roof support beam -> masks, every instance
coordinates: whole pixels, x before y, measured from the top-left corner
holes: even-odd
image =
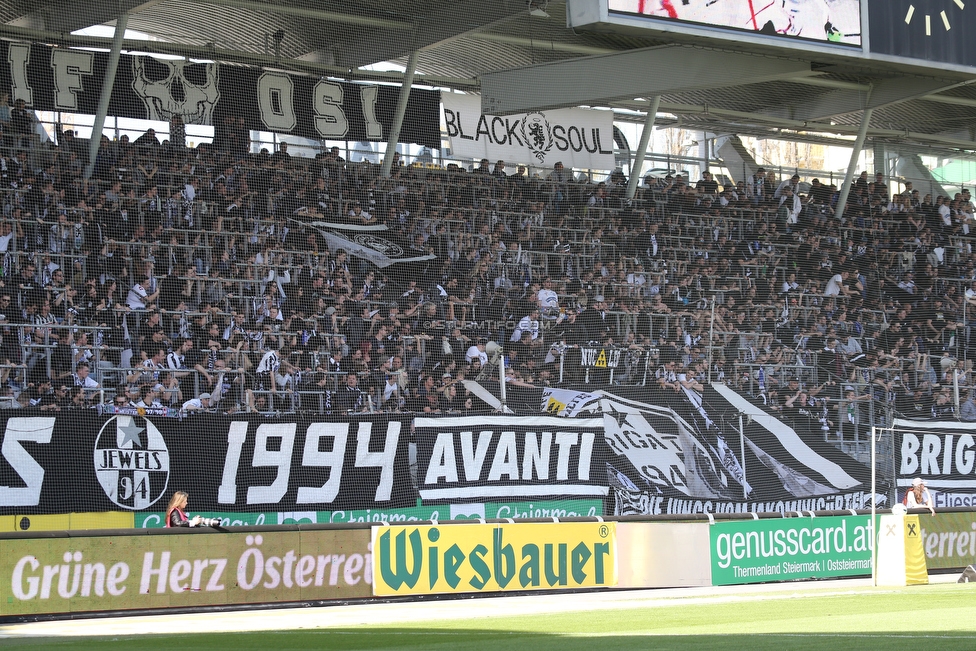
[[[976,99],[956,97],[938,94],[933,94],[924,96],[920,99],[944,104],[967,107],[971,108],[976,107]]]
[[[723,131],[727,133],[739,132],[744,129],[782,129],[799,132],[796,137],[801,140],[805,140],[805,134],[809,134],[819,139],[823,137],[818,134],[834,134],[840,136],[856,136],[860,127],[826,122],[807,121],[770,117],[755,113],[715,108],[707,105],[674,103],[661,101],[658,113],[658,124],[662,122],[661,113],[669,113],[678,116],[687,115],[713,117],[724,122],[731,122]],[[867,134],[868,138],[880,138],[902,142],[913,142],[923,145],[966,150],[972,152],[976,147],[976,137],[968,138],[961,134],[928,134],[908,130],[869,128]],[[632,110],[647,111],[645,102],[628,101],[630,102],[615,102],[616,106]],[[850,146],[851,141],[830,143],[838,146]],[[675,127],[679,125],[665,122],[660,128]],[[701,126],[688,127],[684,127],[700,130]]]
[[[617,53],[618,50],[590,46],[581,44],[529,38],[505,34],[483,33],[469,34],[469,38],[523,47],[532,47],[571,54],[579,54],[587,56],[602,55]]]
[[[401,86],[393,120],[387,140],[387,147],[380,174],[383,177],[390,177],[394,156],[407,106],[417,63],[418,53],[415,49],[410,56],[405,73],[405,77]]]
[[[108,112],[111,97],[114,86],[124,35],[128,20],[128,15],[124,13],[117,17],[112,45],[102,82],[99,101],[89,145],[89,161],[84,170],[84,179],[89,179],[92,175],[95,166],[105,120]]]
[[[163,0],[91,0],[81,3],[68,0],[59,0],[55,2],[49,2],[8,23],[12,26],[45,31],[62,34],[67,34],[80,29],[113,21],[122,14],[134,14],[152,7]]]
[[[849,82],[816,76],[811,76],[807,77],[800,77],[788,80],[795,83],[813,86],[835,89],[840,89],[865,92],[871,87],[867,84],[862,84],[854,82]]]
[[[241,51],[166,42],[127,39],[123,43],[122,50],[156,54],[164,54],[229,63],[236,63],[305,74],[334,77],[349,80],[401,83],[404,76],[401,72],[363,71],[292,59],[287,59]],[[111,48],[112,39],[100,37],[58,34],[0,24],[0,36],[9,38],[75,47]],[[441,86],[466,90],[477,89],[479,85],[478,79],[424,75],[415,77],[415,84]]]
[[[251,0],[206,0],[207,4],[226,6],[277,15],[285,15],[333,23],[350,25],[380,29],[406,31],[414,28],[413,21],[394,20],[394,19],[330,11],[308,7],[295,6],[281,3],[270,3]]]
[[[645,159],[650,137],[653,131],[654,122],[660,105],[660,95],[652,97],[640,138],[638,146],[630,172],[630,178],[626,190],[626,199],[631,200],[634,198],[639,180],[639,174],[642,168]]]
[[[866,139],[867,133],[873,110],[870,106],[870,102],[873,90],[869,88],[867,98],[868,108],[865,108],[862,114],[862,120],[852,150],[848,166],[835,210],[835,217],[837,221],[843,223],[843,216],[852,186],[857,164]]]
[[[798,77],[812,72],[807,62],[730,52],[708,52],[695,48],[673,45],[608,55],[583,58],[491,73],[482,76],[482,108],[485,113],[500,115],[563,107],[597,104],[620,98],[648,97],[696,89],[723,87]]]
[[[462,8],[458,5],[435,5],[436,9],[431,14],[416,16],[406,33],[402,30],[374,30],[337,43],[330,43],[326,46],[302,56],[302,60],[313,61],[328,60],[342,66],[355,67],[386,61],[398,59],[417,49],[427,49],[458,36],[484,30],[513,18],[527,15],[528,7],[524,2],[517,0],[493,0],[489,2],[465,3]]]
[[[867,108],[876,109],[925,96],[937,91],[958,85],[941,79],[914,77],[902,77],[881,79],[874,83],[871,91],[842,89],[827,93],[812,100],[806,100],[799,104],[790,106],[787,99],[782,106],[764,111],[765,115],[801,120],[826,120],[832,117],[860,111]]]

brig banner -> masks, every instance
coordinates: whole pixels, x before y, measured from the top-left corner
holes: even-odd
[[[839,516],[810,518],[783,518],[721,522],[710,526],[712,585],[727,585],[818,578],[867,575],[871,574],[871,551],[873,543],[873,527],[869,516]]]
[[[31,539],[0,539],[0,569],[4,598],[0,602],[0,616],[95,611],[361,598],[371,596],[372,568],[368,531],[330,529],[252,533],[191,532],[167,535],[138,534],[95,537],[66,537]]]
[[[372,528],[374,594],[378,596],[555,589],[615,586],[617,581],[616,540],[615,523],[526,523],[505,525],[487,524],[463,524],[428,526],[381,526]]]
[[[945,421],[918,421],[896,418],[893,429],[897,463],[896,468],[897,497],[900,501],[915,478],[923,478],[933,498],[936,508],[957,507],[971,507],[976,505],[976,423]]]

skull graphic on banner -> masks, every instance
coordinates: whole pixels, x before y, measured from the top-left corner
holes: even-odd
[[[181,60],[161,60],[145,56],[133,56],[133,90],[144,102],[150,120],[168,121],[175,115],[181,116],[186,124],[211,124],[214,108],[220,96],[218,81],[218,65],[214,63],[197,63]]]

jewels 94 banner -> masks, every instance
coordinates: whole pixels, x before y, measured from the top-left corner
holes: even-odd
[[[408,444],[409,423],[383,417],[323,422],[297,417],[274,419],[201,415],[183,419],[121,415],[105,417],[87,411],[53,417],[21,415],[0,420],[3,427],[0,448],[0,514],[17,515],[79,512],[164,510],[170,496],[178,489],[190,493],[190,510],[226,512],[301,511],[402,508],[416,504],[416,494],[409,477]]]

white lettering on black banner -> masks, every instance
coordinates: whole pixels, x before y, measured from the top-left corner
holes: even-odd
[[[581,356],[581,364],[583,367],[604,368],[617,368],[620,362],[622,350],[609,348],[580,348]]]
[[[461,417],[457,418],[417,418],[415,422],[418,451],[418,478],[423,477],[418,491],[424,500],[471,499],[477,498],[606,495],[607,487],[601,478],[606,450],[602,419],[583,419],[571,420],[549,417],[498,417],[484,418]]]
[[[934,491],[954,491],[960,493],[976,493],[976,423],[962,423],[953,421],[941,422],[930,421],[924,422],[897,419],[894,426],[895,446],[897,457],[897,485],[903,488],[910,486],[915,477],[923,478],[927,486]]]

